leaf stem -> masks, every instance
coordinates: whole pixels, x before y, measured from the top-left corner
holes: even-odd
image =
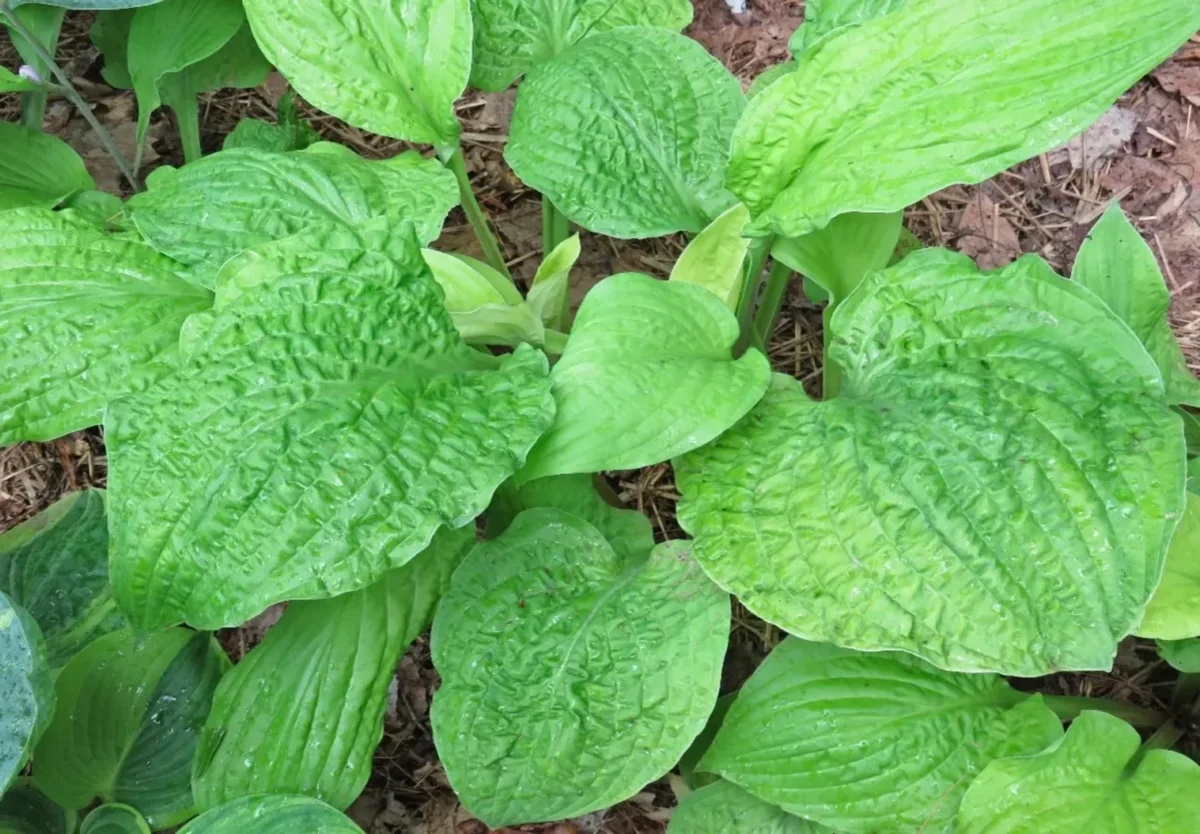
[[[1074,720],[1082,711],[1089,710],[1105,712],[1126,721],[1134,726],[1146,728],[1158,728],[1168,724],[1169,717],[1166,713],[1156,710],[1144,708],[1107,699],[1082,696],[1059,696],[1042,694],[1044,704],[1064,721]]]
[[[543,348],[546,353],[556,355],[561,355],[565,350],[568,340],[568,334],[552,329],[546,329],[544,332]]]
[[[184,154],[185,164],[193,162],[201,158],[203,154],[201,142],[198,112],[199,108],[199,103],[195,95],[184,94],[173,108]]]
[[[512,278],[497,240],[492,231],[486,215],[479,205],[472,190],[460,143],[449,146],[438,147],[438,154],[444,165],[455,175],[459,188],[461,204],[488,263],[507,278]]]
[[[568,220],[556,207],[548,196],[543,194],[541,198],[542,204],[542,211],[543,261],[560,244],[567,238],[570,232],[570,225]]]
[[[822,313],[823,352],[822,387],[822,400],[828,400],[834,398],[840,393],[842,385],[842,373],[840,368],[830,359],[829,354],[831,335],[830,321],[836,308],[835,301],[832,297]]]
[[[753,321],[751,344],[766,353],[767,345],[774,331],[775,324],[783,302],[793,271],[780,261],[774,261],[770,269],[760,305]]]
[[[739,337],[734,350],[734,355],[739,356],[744,352],[752,337],[753,318],[759,290],[763,277],[763,268],[768,257],[774,240],[774,234],[754,240],[748,248],[741,290],[738,298],[737,315],[739,326]]]
[[[22,118],[22,123],[30,130],[42,132],[44,116],[48,96],[47,89],[33,91],[23,92],[20,97]]]
[[[8,21],[13,30],[27,40],[35,55],[48,66],[57,80],[62,93],[76,108],[89,124],[106,150],[114,160],[131,187],[136,192],[144,190],[129,164],[121,154],[109,132],[99,123],[91,109],[78,93],[65,73],[54,61],[52,57],[12,10],[6,0],[0,0],[0,12]]]

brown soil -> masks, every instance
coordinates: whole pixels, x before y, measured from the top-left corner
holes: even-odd
[[[1088,229],[1110,200],[1119,198],[1158,257],[1172,291],[1172,322],[1194,372],[1200,373],[1200,38],[1199,34],[1170,60],[1134,87],[1098,125],[1068,147],[1026,162],[978,186],[953,186],[908,209],[906,224],[924,243],[958,249],[990,267],[1005,264],[1024,252],[1037,252],[1065,273]],[[429,702],[438,682],[422,637],[401,660],[371,783],[350,811],[368,833],[483,834],[488,830],[460,808],[438,764],[428,723]],[[492,214],[517,277],[528,282],[540,257],[540,204],[503,163],[502,154],[513,98],[469,92],[458,105],[467,160],[481,204]],[[0,451],[0,532],[37,513],[67,491],[105,484],[106,460],[100,429],[89,429],[48,444],[23,443]],[[733,16],[722,0],[695,0],[696,18],[689,32],[746,83],[764,68],[787,58],[786,41],[803,17],[803,2],[757,0],[744,15]],[[1160,709],[1166,706],[1175,676],[1146,641],[1130,640],[1123,644],[1112,673],[1066,674],[1016,684],[1022,688],[1072,695],[1098,695]],[[90,14],[70,13],[57,55],[97,114],[132,157],[133,93],[109,89],[99,75],[99,56],[87,37]],[[634,270],[665,276],[684,243],[681,237],[632,242],[583,233],[583,254],[572,278],[576,304],[595,282],[612,273]],[[820,312],[796,286],[789,294],[768,351],[774,368],[800,378],[811,392],[819,395],[821,363]],[[662,834],[675,801],[667,777],[617,807],[568,822],[520,829],[545,834]],[[204,149],[213,152],[241,117],[272,118],[287,83],[275,74],[262,87],[247,91],[223,91],[205,97],[201,117]],[[678,498],[668,464],[609,475],[622,500],[648,514],[660,538],[681,537],[673,509]],[[723,690],[737,687],[783,635],[737,605]],[[46,127],[79,150],[102,189],[120,191],[120,175],[65,101],[50,104]],[[388,157],[407,147],[404,143],[365,133],[301,104],[301,110],[324,136],[370,157]],[[160,112],[154,119],[146,166],[181,163],[181,151],[168,118]],[[220,636],[235,659],[259,641],[270,621],[257,620]],[[481,255],[461,214],[449,219],[438,247]],[[0,119],[17,120],[19,108],[16,96],[0,96]],[[18,62],[7,41],[0,42],[0,65],[15,67]],[[1191,734],[1178,748],[1197,756],[1200,739]]]

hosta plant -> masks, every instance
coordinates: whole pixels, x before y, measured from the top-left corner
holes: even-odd
[[[1122,638],[1153,638],[1168,664],[1197,672],[1200,508],[1186,487],[1200,392],[1165,319],[1170,297],[1152,253],[1116,203],[1091,229],[1068,278],[1033,254],[992,272],[951,251],[919,248],[902,225],[906,206],[951,183],[975,183],[1072,138],[1200,27],[1193,0],[810,0],[789,61],[763,74],[749,91],[682,29],[692,17],[689,3],[574,0],[164,0],[158,3],[91,3],[108,83],[135,89],[142,136],[157,105],[171,106],[183,133],[186,165],[155,169],[127,200],[100,194],[75,152],[28,122],[0,129],[0,444],[49,439],[99,424],[107,447],[108,489],[71,494],[0,538],[5,710],[0,720],[1,818],[45,830],[226,832],[358,830],[344,813],[367,784],[397,660],[425,628],[440,682],[430,713],[444,774],[467,809],[492,827],[557,820],[607,808],[677,768],[673,834],[1088,831],[1181,833],[1200,812],[1200,766],[1171,749],[1196,714],[1190,677],[1163,710],[1036,692],[1025,677],[1111,668]],[[504,159],[543,202],[543,255],[531,281],[514,280],[507,253],[472,191],[455,104],[468,86],[494,92],[519,83]],[[310,104],[351,124],[416,146],[381,161],[321,140],[285,97],[276,124],[249,119],[205,157],[195,96],[214,87],[257,85],[271,63]],[[572,228],[618,238],[689,237],[668,278],[628,272],[602,278],[573,309],[570,277],[584,241]],[[765,350],[792,283],[825,304],[823,397],[771,369]],[[623,505],[602,473],[672,463],[684,536],[662,542],[645,515]],[[789,635],[738,690],[721,691],[733,600]],[[233,666],[213,636],[283,602],[287,611]],[[476,234],[478,250],[447,251],[441,226],[457,205]],[[0,75],[3,88],[32,95],[70,89],[35,71]],[[32,7],[0,1],[17,37],[38,40]]]

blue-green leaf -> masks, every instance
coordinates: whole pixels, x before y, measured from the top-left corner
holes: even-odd
[[[26,763],[35,745],[47,727],[55,710],[56,701],[53,680],[46,659],[40,632],[32,618],[18,607],[4,594],[0,594],[0,701],[4,706],[0,719],[0,793],[8,788]]]

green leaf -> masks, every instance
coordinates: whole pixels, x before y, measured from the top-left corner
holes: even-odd
[[[0,214],[0,446],[23,440],[49,440],[100,422],[105,405],[114,398],[143,389],[170,370],[180,326],[187,316],[210,306],[211,294],[182,280],[175,272],[175,264],[136,241],[107,236],[81,220],[43,211],[21,210]]]
[[[99,190],[82,191],[69,198],[63,205],[62,211],[82,220],[102,231],[119,231],[123,204],[120,198]]]
[[[482,269],[484,265],[471,259],[430,249],[422,249],[422,255],[433,276],[445,294],[445,307],[450,313],[456,329],[468,344],[485,345],[518,345],[522,343],[541,345],[545,340],[545,329],[533,308],[525,303],[511,281],[496,273],[494,277]]]
[[[672,816],[666,834],[832,834],[831,830],[817,823],[789,814],[778,807],[762,801],[732,783],[721,780],[691,793],[684,797]]]
[[[0,210],[25,207],[52,208],[74,193],[95,188],[95,184],[77,153],[63,141],[52,135],[31,130],[20,124],[0,122]]]
[[[193,787],[198,808],[209,809],[236,798],[265,793],[311,795],[337,808],[346,808],[359,796],[371,772],[372,756],[381,739],[389,684],[403,651],[428,624],[454,570],[474,543],[474,529],[441,530],[423,553],[370,587],[326,600],[292,603],[264,640],[223,679],[203,731],[193,770]]]
[[[240,0],[163,0],[158,3],[141,8],[133,15],[128,34],[128,69],[138,101],[138,146],[142,145],[152,112],[161,104],[161,86],[166,75],[179,72],[210,57],[228,43],[245,21]]]
[[[411,142],[454,146],[461,131],[452,106],[464,89],[470,72],[472,27],[468,0],[393,0],[384,4],[376,0],[245,0],[246,12],[259,45],[301,96],[316,107],[359,128]]]
[[[1136,630],[1138,636],[1170,640],[1188,638],[1200,634],[1200,496],[1188,491],[1182,516],[1170,541],[1161,580],[1147,606],[1143,620]]]
[[[77,816],[74,811],[64,809],[56,804],[22,778],[5,792],[0,800],[0,831],[4,834],[74,834]]]
[[[527,296],[527,303],[537,314],[544,326],[561,331],[566,329],[569,311],[570,272],[580,255],[580,239],[578,234],[573,234],[558,244],[542,262],[538,268]]]
[[[799,65],[795,60],[771,66],[754,78],[746,92],[747,100],[752,100],[773,83],[785,75],[795,72]]]
[[[106,414],[112,542],[112,579],[118,601],[136,624],[149,629],[183,621],[198,627],[235,626],[278,600],[330,597],[370,585],[423,550],[438,527],[467,525],[485,508],[494,490],[515,471],[554,415],[544,355],[526,346],[501,359],[475,351],[461,342],[442,304],[441,292],[425,267],[411,223],[390,228],[393,240],[342,248],[317,233],[277,244],[219,285],[217,304],[205,327],[186,335],[189,354],[177,372],[144,394],[115,403]]]
[[[887,267],[897,246],[903,221],[903,211],[887,214],[850,213],[837,216],[826,227],[797,238],[777,238],[772,248],[772,255],[793,270],[814,281],[831,295],[835,304],[839,304],[861,283],[866,274]]]
[[[0,67],[0,93],[35,91],[40,90],[44,88],[44,84],[39,83],[25,78],[16,74],[4,67]]]
[[[104,11],[116,9],[123,9],[150,5],[161,2],[163,0],[9,0],[9,4],[14,7],[30,4],[46,5],[76,10],[89,10]]]
[[[555,474],[637,468],[668,459],[708,443],[740,419],[762,395],[770,379],[769,363],[759,351],[751,350],[738,360],[731,359],[731,349],[738,336],[738,323],[728,307],[710,291],[685,283],[660,281],[634,272],[608,277],[589,292],[579,310],[567,348],[550,375],[558,410],[552,427],[537,443],[519,477],[524,481]]]
[[[487,512],[486,536],[491,539],[500,536],[520,513],[532,508],[550,508],[562,511],[585,521],[600,533],[619,556],[631,560],[645,557],[654,548],[654,538],[649,519],[642,513],[610,505],[598,492],[591,475],[575,474],[542,478],[517,486],[507,483],[497,492]]]
[[[728,597],[712,585],[689,557],[685,542],[662,544],[647,557],[631,558],[617,553],[598,530],[583,520],[562,511],[538,508],[523,512],[500,538],[477,545],[458,570],[435,618],[431,639],[432,656],[443,682],[433,701],[431,721],[440,759],[463,805],[494,829],[513,823],[553,820],[580,815],[624,800],[670,769],[704,725],[716,699],[730,616]]]
[[[362,830],[347,817],[319,800],[301,796],[258,796],[237,800],[202,814],[179,830],[178,834],[246,834],[251,831],[257,834],[362,834]]]
[[[4,710],[0,717],[0,794],[9,787],[26,763],[32,751],[48,725],[55,710],[56,701],[53,682],[38,627],[31,617],[18,607],[5,594],[0,593],[0,667],[0,703],[4,703]]]
[[[125,619],[116,609],[108,579],[108,533],[103,490],[90,490],[69,494],[34,518],[0,535],[0,590],[28,612],[38,624],[44,638],[47,661],[53,670],[61,667],[94,639],[124,627]]]
[[[696,557],[713,578],[761,617],[799,636],[869,651],[892,648],[911,652],[945,669],[1035,676],[1059,670],[1109,669],[1118,641],[1135,629],[1162,570],[1168,540],[1183,508],[1184,446],[1180,418],[1166,405],[1157,368],[1128,328],[1093,295],[1030,255],[995,273],[981,273],[968,258],[930,248],[910,255],[894,268],[872,274],[832,315],[828,358],[845,371],[844,393],[828,402],[810,401],[796,381],[781,375],[747,417],[713,443],[675,462],[681,525],[694,536]]]
[[[74,657],[60,673],[55,684],[59,707],[36,750],[35,785],[57,803],[69,808],[83,808],[97,798],[129,804],[142,813],[155,830],[179,824],[193,813],[190,772],[198,735],[208,713],[215,687],[230,663],[210,634],[175,628],[140,637],[127,630],[102,636]]]
[[[1159,655],[1171,666],[1178,671],[1187,674],[1193,674],[1200,673],[1200,638],[1190,638],[1178,640],[1159,640],[1155,642]]]
[[[369,162],[349,152],[337,155],[310,151],[281,154],[245,148],[217,153],[185,166],[127,202],[127,209],[141,234],[159,251],[187,265],[208,265],[215,269],[241,251],[269,241],[288,237],[320,224],[340,223],[353,226],[375,217],[413,221],[423,243],[438,237],[445,214],[459,201],[454,177],[437,163],[410,151],[383,162]]]
[[[99,12],[89,30],[89,36],[103,56],[104,64],[101,70],[101,75],[110,86],[121,89],[132,89],[134,85],[128,66],[128,48],[129,32],[136,9],[118,9]]]
[[[670,280],[699,285],[711,291],[732,309],[736,309],[742,288],[743,264],[750,240],[741,234],[751,218],[744,205],[737,203],[716,219],[689,243],[675,264],[670,274]]]
[[[988,0],[972,4],[951,0],[909,2],[893,13],[846,29],[806,53],[797,70],[774,83],[750,102],[733,138],[728,186],[752,211],[757,229],[797,237],[823,227],[834,217],[847,212],[894,212],[949,184],[979,182],[1016,163],[1065,142],[1093,123],[1117,98],[1200,28],[1200,11],[1193,0],[1059,0],[1048,14],[1046,0]]]
[[[677,770],[687,786],[695,790],[719,780],[710,773],[696,773],[696,766],[711,745],[736,697],[736,692],[719,697],[706,725],[677,763]]]
[[[523,182],[548,196],[562,213],[582,227],[618,238],[647,238],[679,231],[698,233],[735,201],[723,184],[732,131],[745,104],[739,82],[697,42],[664,29],[626,28],[588,38],[552,60],[533,69],[520,87],[504,157]]]
[[[821,40],[845,27],[882,17],[895,11],[903,6],[907,0],[808,0],[804,10],[804,24],[794,32],[788,44],[789,50],[794,56],[800,56],[807,50],[813,49]]]
[[[908,654],[896,652],[863,653],[790,638],[779,645],[742,688],[698,770],[716,773],[765,801],[848,834],[899,834],[920,830],[929,834],[952,831],[956,808],[971,779],[994,758],[1039,752],[1062,735],[1059,719],[1035,696],[1025,696],[996,675],[969,675],[941,671]]]
[[[1200,766],[1180,753],[1154,748],[1137,757],[1141,738],[1135,729],[1114,716],[1087,710],[1074,720],[1062,740],[1040,754],[994,761],[974,780],[962,801],[956,826],[958,834],[1070,834],[1087,831],[1097,834],[1157,834],[1181,830],[1181,822],[1200,818]]]
[[[302,150],[319,141],[320,137],[308,122],[299,117],[295,103],[294,94],[288,93],[281,98],[278,107],[277,125],[251,118],[243,118],[224,141],[223,148],[228,150],[240,147],[249,147],[261,150],[281,152]]]
[[[1137,335],[1157,364],[1163,376],[1169,402],[1200,407],[1200,382],[1189,371],[1186,360],[1173,334],[1167,316],[1171,295],[1153,253],[1115,201],[1091,230],[1080,249],[1072,271],[1072,278],[1098,295]]]
[[[43,4],[40,0],[36,3],[9,2],[9,6],[16,12],[16,16],[46,53],[53,55],[57,50],[64,11],[56,5]],[[49,64],[41,59],[29,41],[13,29],[5,17],[0,22],[5,28],[14,47],[23,62],[33,67],[42,79],[49,80],[52,76]]]
[[[181,123],[194,118],[199,104],[196,97],[203,92],[225,88],[248,89],[262,84],[271,70],[271,66],[259,49],[247,23],[243,20],[236,32],[223,46],[210,56],[177,72],[165,74],[159,81],[159,89],[163,103],[172,109]]]
[[[691,23],[693,16],[692,4],[686,0],[539,0],[533,3],[522,0],[471,0],[474,23],[474,48],[471,84],[484,91],[497,92],[507,87],[521,75],[538,65],[551,60],[581,39],[624,26],[657,27],[679,31]]]
[[[138,811],[130,806],[118,803],[107,803],[91,811],[84,820],[80,834],[150,834],[150,829],[146,821]]]

